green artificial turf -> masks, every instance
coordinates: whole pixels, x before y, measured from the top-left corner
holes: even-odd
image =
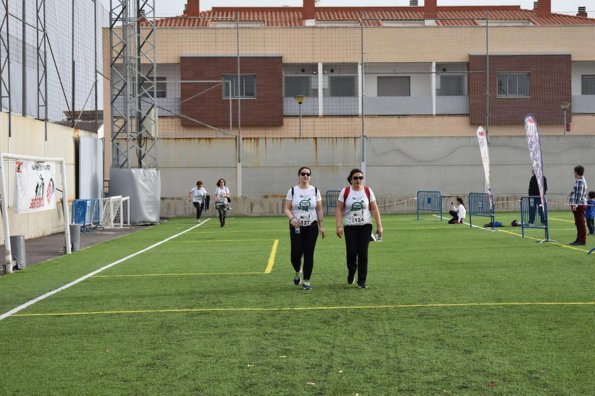
[[[0,394],[252,394],[256,395],[509,394],[590,394],[595,387],[592,371],[595,364],[595,293],[595,256],[586,255],[590,247],[570,247],[564,244],[574,240],[575,232],[570,213],[550,213],[550,238],[559,242],[536,243],[545,236],[543,230],[528,230],[525,238],[519,238],[520,228],[506,227],[496,231],[447,224],[428,214],[417,220],[412,215],[384,216],[384,242],[370,244],[369,290],[347,285],[344,242],[334,235],[334,219],[327,217],[328,238],[318,240],[311,292],[292,285],[287,221],[283,218],[232,218],[220,229],[216,218],[131,258],[0,321],[2,375]],[[193,220],[180,218],[0,278],[0,314],[118,260],[125,258],[195,226]],[[508,225],[516,214],[502,214],[498,220]]]

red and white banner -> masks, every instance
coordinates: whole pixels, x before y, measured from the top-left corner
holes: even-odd
[[[536,120],[533,115],[527,114],[525,117],[525,128],[527,136],[529,154],[533,169],[538,185],[542,208],[545,203],[544,196],[543,170],[542,155],[539,132]]]
[[[55,171],[55,164],[52,162],[40,162],[24,160],[16,160],[15,213],[24,213],[55,209],[56,205],[56,193],[55,182],[56,178]]]
[[[488,193],[490,205],[491,210],[493,206],[493,200],[491,188],[490,164],[489,151],[486,132],[482,126],[479,126],[477,130],[477,135],[479,146],[481,156],[484,170],[486,192]]]

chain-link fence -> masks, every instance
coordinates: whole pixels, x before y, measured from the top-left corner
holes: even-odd
[[[595,111],[595,46],[592,40],[595,24],[562,23],[540,25],[531,20],[496,12],[477,12],[469,16],[434,21],[430,24],[424,19],[398,19],[393,16],[369,18],[365,12],[358,13],[356,20],[333,19],[317,21],[315,27],[269,26],[274,16],[250,17],[243,13],[205,19],[188,17],[157,20],[157,65],[155,97],[159,114],[160,137],[261,136],[274,137],[419,136],[470,136],[480,124],[492,135],[517,135],[523,133],[523,118],[528,112],[535,115],[544,134],[589,134]]]

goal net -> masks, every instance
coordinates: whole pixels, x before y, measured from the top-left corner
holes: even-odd
[[[101,215],[100,226],[106,228],[122,228],[126,226],[130,226],[130,200],[128,196],[125,197],[121,196],[113,196],[100,199]]]

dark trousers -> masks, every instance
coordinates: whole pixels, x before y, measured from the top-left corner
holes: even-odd
[[[540,206],[541,202],[541,198],[539,197],[533,197],[533,196],[529,198],[529,221],[530,225],[535,223],[536,212],[539,211],[539,214],[541,222],[544,226],[546,224],[543,207]]]
[[[586,237],[587,229],[585,219],[585,215],[586,205],[578,205],[573,213],[575,221],[575,225],[577,230],[577,236],[576,241],[581,242],[586,242]]]
[[[225,225],[226,211],[226,205],[222,203],[217,203],[216,206],[218,213],[218,217],[220,222],[220,226],[223,227]]]
[[[590,234],[591,234],[595,233],[595,219],[593,218],[587,218],[586,220],[589,233]]]
[[[357,281],[358,285],[362,285],[366,284],[368,268],[368,247],[371,239],[372,227],[372,223],[359,226],[345,226],[344,230],[346,249],[346,253],[347,267],[350,275],[358,274]]]
[[[454,224],[458,223],[459,219],[458,218],[458,212],[453,210],[450,210],[449,213],[452,217],[448,222],[450,224]]]
[[[303,280],[309,281],[313,270],[314,260],[314,253],[319,231],[318,223],[314,222],[309,226],[300,227],[300,233],[296,234],[294,229],[290,224],[291,258],[291,263],[296,273],[299,272],[301,267],[303,274]],[[303,258],[303,269],[302,266],[302,256]]]
[[[193,202],[193,205],[196,209],[196,219],[198,220],[200,219],[203,208],[204,207],[203,204],[202,204],[198,202]]]

